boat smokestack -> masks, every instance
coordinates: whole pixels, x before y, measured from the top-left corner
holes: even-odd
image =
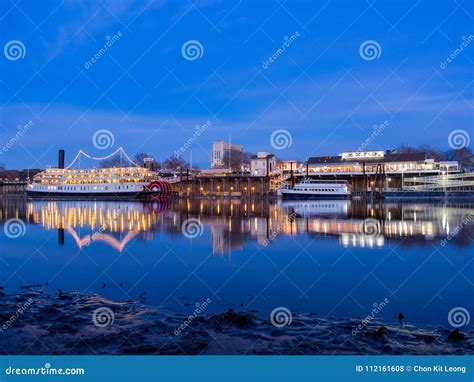
[[[60,169],[64,169],[65,157],[65,151],[62,149],[60,149],[58,153],[58,168]]]

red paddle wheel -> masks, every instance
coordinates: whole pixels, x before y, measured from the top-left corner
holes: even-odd
[[[146,187],[148,192],[152,193],[151,197],[156,200],[156,197],[164,196],[168,196],[172,195],[172,187],[170,183],[163,181],[156,180],[149,183],[147,187]]]

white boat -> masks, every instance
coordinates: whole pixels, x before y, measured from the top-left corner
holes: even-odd
[[[76,170],[53,168],[48,168],[34,177],[32,182],[27,185],[26,192],[28,196],[43,197],[55,197],[59,196],[72,197],[84,196],[91,197],[109,197],[113,196],[118,197],[137,198],[162,195],[172,193],[171,184],[157,179],[155,173],[145,168],[135,167],[117,167],[115,168],[97,168]]]
[[[71,169],[71,165],[64,168],[60,154],[59,164],[57,168],[50,167],[34,176],[33,180],[27,185],[26,190],[27,195],[33,197],[75,197],[132,199],[149,198],[173,195],[172,186],[167,182],[162,180],[154,171],[138,165],[126,167]],[[73,162],[81,155],[91,156],[80,151]],[[124,151],[121,147],[117,150]]]
[[[347,181],[325,181],[306,178],[292,188],[283,188],[278,190],[278,195],[285,199],[297,199],[301,200],[310,199],[345,199],[350,197],[350,188]]]

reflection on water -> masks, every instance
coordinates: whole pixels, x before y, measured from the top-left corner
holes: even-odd
[[[296,212],[300,219],[295,219],[288,234],[303,233],[321,235],[335,235],[339,237],[341,245],[357,247],[381,247],[389,240],[402,240],[405,244],[428,241],[448,235],[453,227],[469,222],[474,213],[473,206],[414,204],[393,204],[389,203],[369,204],[355,204],[348,201],[314,203],[310,202],[282,203],[282,209],[287,213]]]
[[[80,249],[95,242],[103,242],[121,252],[129,241],[141,233],[145,239],[153,239],[152,234],[162,217],[161,212],[170,206],[166,204],[152,204],[109,202],[59,201],[31,201],[27,203],[27,215],[34,223],[39,224],[47,230],[58,229],[58,240],[61,245],[64,241],[64,230],[72,237]]]
[[[242,249],[246,242],[254,242],[266,246],[281,236],[307,235],[312,238],[337,238],[342,247],[382,247],[392,241],[401,241],[403,245],[426,242],[444,238],[459,226],[463,229],[451,239],[460,245],[471,243],[466,238],[472,230],[474,205],[366,203],[356,203],[349,201],[272,202],[264,200],[187,200],[154,202],[150,203],[101,201],[27,201],[23,199],[3,199],[0,208],[0,217],[3,222],[13,217],[23,219],[31,224],[36,224],[47,230],[58,230],[58,242],[62,245],[65,232],[72,237],[80,249],[100,241],[122,252],[131,239],[154,240],[156,231],[163,230],[170,234],[182,236],[181,227],[186,219],[197,218],[205,228],[210,230],[211,245],[214,253],[224,254],[236,249]]]
[[[378,301],[390,300],[389,307],[379,314],[390,320],[401,310],[410,322],[445,324],[448,311],[457,305],[472,310],[472,293],[474,218],[474,205],[417,203],[410,204],[327,201],[290,202],[283,201],[226,199],[182,199],[171,202],[42,201],[0,197],[0,240],[1,252],[0,285],[7,290],[16,290],[24,284],[46,285],[51,291],[72,289],[87,293],[97,293],[109,299],[124,301],[146,298],[146,304],[160,305],[181,312],[210,297],[213,302],[208,313],[230,309],[257,309],[263,317],[279,305],[302,312],[316,312],[322,316],[346,317],[367,316]],[[7,220],[14,218],[25,221],[25,234],[15,239],[3,235]],[[189,219],[197,220],[202,226],[193,239],[183,233],[182,226]]]

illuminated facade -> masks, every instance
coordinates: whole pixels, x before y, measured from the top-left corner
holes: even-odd
[[[277,167],[276,159],[274,155],[267,152],[258,152],[257,155],[251,156],[250,169],[251,176],[267,176],[271,175],[276,171]]]
[[[225,166],[225,159],[228,157],[238,162],[242,162],[243,150],[243,146],[229,143],[224,141],[213,142],[211,162],[211,168],[219,168]]]
[[[398,153],[394,151],[374,151],[370,152],[344,152],[337,156],[313,157],[308,158],[307,169],[308,173],[325,174],[357,174],[383,172],[387,174],[394,173],[430,173],[434,174],[444,172],[456,172],[460,171],[458,162],[454,161],[442,161],[438,162],[433,159],[428,158],[425,152],[408,153]]]
[[[59,150],[58,168],[50,167],[34,176],[33,181],[26,186],[26,193],[30,196],[106,196],[149,197],[172,195],[172,188],[170,184],[160,179],[156,173],[148,168],[142,167],[131,160],[121,146],[116,151],[107,157],[95,158],[80,150],[72,162],[64,168],[64,150]],[[123,155],[133,166],[122,167],[74,169],[71,167],[82,157],[101,161],[112,157],[117,154]]]
[[[305,163],[301,162],[292,160],[287,160],[289,161],[278,161],[277,164],[277,169],[283,173],[288,173],[292,171],[298,171],[300,167],[301,169]]]
[[[156,174],[148,169],[139,167],[119,167],[117,168],[99,168],[75,170],[67,169],[49,168],[35,176],[32,183],[27,186],[27,193],[31,194],[36,193],[55,193],[70,194],[107,193],[140,192],[156,178]]]

